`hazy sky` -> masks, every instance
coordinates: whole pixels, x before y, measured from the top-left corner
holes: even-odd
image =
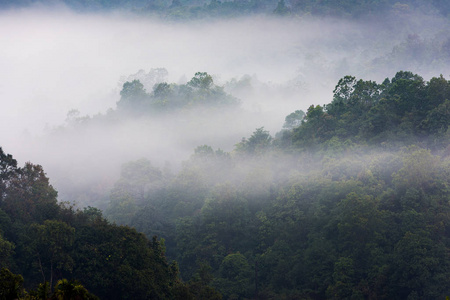
[[[65,10],[25,9],[12,11],[0,12],[0,144],[6,152],[13,154],[22,164],[26,161],[42,164],[49,173],[53,172],[53,165],[61,165],[61,161],[72,160],[71,168],[86,157],[92,162],[105,149],[99,141],[109,143],[113,138],[115,150],[122,155],[138,150],[131,158],[153,152],[151,159],[155,160],[156,153],[175,152],[179,160],[184,160],[196,145],[220,140],[222,134],[229,145],[218,144],[210,146],[232,149],[242,136],[249,136],[255,128],[263,126],[273,135],[281,128],[285,116],[297,109],[305,109],[311,104],[330,103],[333,88],[343,75],[354,75],[377,81],[394,76],[398,68],[420,72],[423,77],[449,73],[449,64],[439,63],[426,67],[412,60],[392,63],[407,40],[408,35],[417,34],[424,43],[431,43],[435,37],[448,37],[448,21],[430,17],[397,16],[392,23],[357,23],[335,20],[317,20],[302,18],[285,20],[262,17],[183,23],[172,23],[112,13],[106,15],[92,14],[78,14]],[[117,135],[100,136],[103,132],[90,132],[88,137],[82,137],[78,140],[49,143],[43,135],[44,129],[63,124],[68,110],[77,109],[83,114],[94,115],[115,107],[120,91],[118,84],[121,77],[136,73],[141,69],[147,72],[154,68],[166,68],[169,74],[169,81],[177,83],[189,79],[198,71],[205,71],[214,76],[216,83],[223,84],[233,78],[238,79],[245,75],[252,76],[252,90],[235,95],[241,98],[243,109],[248,113],[247,118],[228,120],[226,114],[216,123],[193,125],[193,136],[181,141],[176,132],[167,133],[177,128],[164,128],[156,135],[157,124],[131,125],[134,131],[147,133],[143,148],[136,145],[143,140],[141,136],[129,137],[128,127],[117,129]],[[374,59],[381,57],[380,64],[374,64]],[[116,157],[116,153],[109,153],[108,158]],[[407,26],[398,26],[398,22],[404,22]],[[49,144],[39,146],[39,140]],[[206,133],[194,136],[203,129]],[[153,128],[148,134],[144,128]]]

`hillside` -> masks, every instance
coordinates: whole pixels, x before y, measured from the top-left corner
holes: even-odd
[[[401,71],[380,83],[347,76],[337,82],[332,101],[325,105],[311,105],[306,113],[298,110],[286,117],[284,129],[274,136],[262,127],[235,144],[233,151],[228,152],[205,145],[197,147],[178,173],[158,168],[145,158],[128,162],[122,166],[120,179],[113,184],[104,213],[93,207],[77,209],[69,204],[57,202],[57,193],[50,184],[41,166],[28,163],[21,169],[12,157],[1,152],[1,191],[0,216],[2,266],[22,275],[30,297],[48,281],[50,287],[63,278],[76,279],[90,292],[103,299],[300,299],[442,299],[450,293],[448,283],[450,261],[447,254],[450,248],[450,130],[450,82],[441,75],[426,81],[417,74]],[[150,106],[154,95],[143,93],[137,81],[132,95],[142,98],[130,98],[122,91],[123,99],[147,99]],[[142,101],[128,103],[124,118],[135,118],[134,105],[139,113],[145,112]],[[8,275],[12,281],[20,282],[21,278]],[[123,91],[128,91],[129,84],[125,83]],[[82,122],[74,127],[87,125]]]

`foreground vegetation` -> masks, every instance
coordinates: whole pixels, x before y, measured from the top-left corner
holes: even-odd
[[[66,203],[57,203],[57,193],[50,184],[41,166],[28,163],[23,167],[17,167],[17,162],[0,148],[0,265],[1,269],[0,296],[4,299],[14,299],[18,298],[33,299],[119,299],[187,299],[205,292],[217,297],[214,291],[201,282],[194,280],[187,285],[178,278],[178,265],[174,262],[168,263],[165,256],[164,242],[154,237],[150,240],[132,228],[111,224],[105,220],[98,209],[89,207],[79,211]]]

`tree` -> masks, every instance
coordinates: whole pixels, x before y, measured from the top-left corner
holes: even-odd
[[[153,87],[153,96],[154,98],[153,103],[154,105],[162,108],[170,105],[171,103],[170,102],[175,95],[171,85],[165,82],[157,84]]]
[[[343,108],[347,103],[355,90],[355,88],[357,81],[355,77],[351,76],[346,76],[342,78],[341,78],[333,91],[333,100],[329,109],[327,108],[328,111],[331,111],[333,107],[333,109]]]
[[[128,112],[142,113],[146,109],[145,105],[148,98],[148,95],[143,85],[140,81],[136,79],[130,82],[126,81],[123,85],[123,87],[120,93],[121,99],[117,103],[118,110],[122,110]]]
[[[418,75],[411,72],[400,71],[392,78],[391,83],[388,89],[388,93],[391,97],[397,95],[398,97],[395,102],[395,111],[399,116],[403,116],[414,109],[418,111],[421,111],[425,109],[424,105],[427,101],[423,101],[425,98],[425,83],[422,77]]]
[[[55,287],[54,297],[55,295],[57,300],[89,300],[100,299],[95,296],[89,293],[85,287],[75,280],[59,279]]]
[[[205,263],[201,263],[197,271],[194,275],[192,279],[188,282],[188,286],[189,290],[193,295],[195,300],[196,299],[222,300],[222,295],[212,287],[210,285],[213,280],[213,276],[211,273],[211,266]]]
[[[71,248],[73,244],[75,235],[75,229],[72,227],[61,221],[51,220],[45,220],[43,225],[33,224],[31,227],[35,235],[36,241],[35,247],[37,262],[39,268],[44,282],[48,280],[52,288],[55,271],[71,271],[73,268],[73,260],[70,254]]]
[[[8,192],[1,204],[4,211],[16,221],[20,221],[25,223],[32,222],[41,222],[47,219],[51,219],[55,217],[60,209],[57,203],[57,191],[49,184],[49,180],[43,170],[42,166],[32,164],[27,162],[24,167],[15,172],[9,181]]]
[[[301,125],[303,120],[305,116],[305,113],[301,110],[297,110],[287,116],[286,116],[284,125],[283,126],[284,129],[291,130]]]
[[[223,248],[226,253],[238,250],[244,244],[250,241],[249,236],[250,232],[243,230],[250,221],[250,214],[247,201],[243,197],[239,195],[234,187],[229,184],[224,184],[215,187],[211,196],[207,198],[201,212],[205,226],[204,230],[209,241],[219,248]]]
[[[264,126],[256,129],[253,133],[249,139],[243,138],[241,142],[235,145],[235,148],[238,153],[241,153],[255,155],[259,155],[265,153],[269,149],[271,145],[272,139],[268,131],[264,130]]]
[[[363,263],[369,255],[372,245],[369,244],[373,242],[378,238],[381,238],[386,229],[381,222],[380,214],[377,208],[374,199],[367,195],[359,195],[352,192],[338,204],[339,211],[341,211],[338,226],[340,250],[355,261],[362,270],[365,267]]]
[[[331,115],[324,111],[323,107],[319,105],[312,105],[307,109],[306,115],[303,119],[301,126],[293,129],[292,143],[298,147],[311,148],[319,145],[324,141],[330,138],[334,135],[334,130],[336,129],[335,118]]]
[[[8,154],[4,153],[2,148],[0,146],[0,180],[6,180],[11,174],[17,170],[17,162],[13,157],[11,154]]]
[[[440,283],[440,278],[444,278],[448,276],[448,261],[444,259],[446,249],[439,243],[432,242],[427,231],[421,230],[417,232],[406,232],[404,236],[399,240],[394,249],[393,266],[393,274],[391,278],[397,284],[393,289],[395,294],[395,298],[400,298],[405,299],[414,295],[419,299],[435,299],[440,297],[448,291],[445,286]]]
[[[213,107],[213,106],[224,105],[229,106],[238,103],[237,99],[230,95],[225,92],[223,87],[215,85],[212,76],[205,72],[197,72],[193,78],[185,85],[179,86],[179,95],[184,100],[182,103],[189,106],[200,106],[198,105]]]
[[[251,288],[252,271],[250,266],[245,256],[238,252],[227,255],[225,258],[224,258],[220,266],[220,270],[219,271],[220,277],[215,280],[214,285],[219,287],[225,298],[230,299],[241,299],[249,296]]]
[[[36,291],[32,290],[28,292],[29,297],[30,296],[32,300],[46,300],[50,298],[49,296],[51,292],[51,290],[50,285],[48,281],[43,282],[45,283],[39,283],[38,287]]]
[[[73,252],[74,262],[73,277],[83,279],[82,283],[88,290],[103,299],[171,299],[174,290],[179,284],[176,264],[169,264],[166,259],[163,242],[154,237],[150,242],[144,235],[129,227],[113,225],[103,222],[98,222],[81,228],[77,234],[74,244],[77,245],[77,250]]]
[[[194,76],[188,83],[188,85],[194,88],[197,88],[205,90],[210,89],[214,84],[212,76],[205,72],[196,72]]]
[[[450,120],[450,100],[446,100],[441,104],[429,111],[426,117],[420,122],[419,128],[423,130],[426,136],[428,135],[429,140],[429,144],[437,148],[443,148],[447,145],[450,138],[450,132],[449,128]]]
[[[6,268],[2,268],[0,271],[0,300],[5,300],[20,299],[24,292],[23,285],[24,280],[22,276],[14,274]]]
[[[368,112],[366,116],[366,122],[361,127],[364,137],[370,138],[371,140],[379,142],[386,140],[386,132],[392,131],[396,126],[397,128],[399,122],[398,118],[393,109],[392,101],[387,100],[383,98],[380,100],[379,104],[371,108]]]
[[[106,212],[109,219],[123,225],[129,224],[134,215],[137,211],[138,205],[143,203],[152,189],[154,184],[162,179],[162,172],[157,168],[152,166],[151,162],[145,158],[134,161],[122,165],[121,172],[121,178],[115,183],[110,196],[110,203]]]
[[[2,262],[1,265],[5,265],[8,260],[13,253],[14,248],[15,248],[14,244],[4,239],[0,230],[0,262]]]
[[[333,279],[334,283],[328,287],[327,291],[329,298],[334,299],[354,299],[361,298],[362,295],[359,297],[355,295],[358,291],[355,291],[356,280],[355,275],[355,268],[354,261],[350,258],[345,257],[341,257],[334,263],[334,268]]]
[[[0,205],[2,204],[6,191],[6,190],[9,185],[9,181],[11,176],[18,171],[17,166],[17,161],[9,154],[5,154],[0,146]]]

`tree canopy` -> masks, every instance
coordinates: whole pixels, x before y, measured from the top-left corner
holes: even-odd
[[[119,178],[110,190],[108,208],[103,212],[93,207],[79,209],[70,204],[57,202],[57,194],[41,166],[27,163],[22,167],[0,148],[0,257],[1,277],[0,296],[36,299],[62,298],[101,299],[442,299],[449,295],[450,245],[450,148],[449,114],[450,84],[442,75],[426,81],[417,74],[402,71],[380,83],[345,76],[336,84],[330,104],[312,105],[305,112],[297,110],[287,116],[283,130],[273,136],[262,126],[245,137],[228,152],[204,144],[197,147],[176,173],[161,170],[145,158],[124,163]],[[192,101],[206,101],[216,88],[211,77],[205,73],[198,73],[183,88]],[[179,85],[159,84],[151,96],[144,91],[146,102],[155,97],[169,97],[172,89],[182,89]],[[143,87],[137,83],[130,85],[131,91],[143,91]]]

